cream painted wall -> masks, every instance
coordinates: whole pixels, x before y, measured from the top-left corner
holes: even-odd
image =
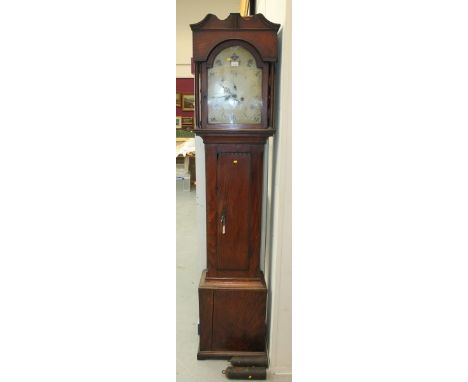
[[[240,0],[199,0],[195,1],[191,0],[177,0],[176,9],[176,37],[177,41],[176,54],[176,76],[180,78],[192,77],[190,65],[192,53],[192,33],[189,25],[200,21],[209,13],[215,14],[219,19],[225,19],[231,13],[240,13]]]
[[[264,14],[266,18],[282,25],[279,32],[280,48],[280,58],[278,64],[278,77],[277,105],[276,123],[277,133],[268,145],[269,158],[268,163],[269,184],[267,193],[269,204],[267,213],[265,270],[269,291],[268,311],[270,372],[277,374],[292,374],[292,283],[291,268],[292,264],[291,191],[291,171],[292,143],[291,100],[292,95],[291,86],[292,75],[291,54],[292,35],[291,28],[291,0],[258,0],[256,12]]]
[[[192,41],[192,32],[189,25],[200,21],[209,13],[215,14],[219,19],[225,19],[231,13],[239,13],[240,9],[240,0],[199,0],[195,1],[189,0],[177,0],[176,27],[176,76],[180,78],[190,78],[194,76],[191,73]],[[204,147],[203,140],[199,137],[195,138],[196,161],[197,183],[196,192],[197,214],[198,242],[198,254],[196,263],[200,274],[206,267],[206,226],[205,178]]]

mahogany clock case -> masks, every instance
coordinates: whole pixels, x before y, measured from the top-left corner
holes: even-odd
[[[224,20],[219,20],[215,15],[209,14],[199,23],[190,25],[193,32],[193,57],[195,72],[195,88],[196,106],[195,110],[196,128],[200,134],[204,134],[203,130],[221,129],[226,131],[230,130],[263,129],[274,129],[274,123],[273,118],[274,114],[275,68],[278,54],[277,45],[277,35],[280,25],[269,21],[261,14],[242,18],[239,13],[232,13]],[[262,70],[262,117],[260,123],[219,123],[208,121],[208,70],[213,67],[216,56],[224,49],[238,45],[245,49],[253,56],[257,68]]]
[[[254,355],[266,356],[266,317],[267,289],[264,276],[260,269],[260,261],[263,172],[265,143],[268,137],[274,134],[274,98],[275,66],[277,58],[277,35],[279,24],[270,23],[262,14],[242,18],[239,14],[232,14],[223,21],[212,15],[207,15],[201,22],[191,25],[193,33],[193,56],[195,72],[195,134],[202,137],[205,144],[207,248],[207,268],[202,274],[199,286],[200,342],[197,358],[204,359]],[[239,104],[240,95],[256,97],[260,108],[250,114],[246,111],[245,123],[239,122],[243,118],[231,118],[230,123],[208,118],[210,109],[208,76],[217,56],[227,49],[236,50],[244,50],[225,59],[237,60],[237,56],[251,58],[248,66],[255,65],[254,72],[261,73],[261,81],[236,81],[237,86],[219,86],[221,93],[220,108],[225,107],[226,113],[232,111],[232,104]],[[232,70],[228,67],[226,73],[243,74],[237,65],[232,64]],[[260,86],[249,94],[245,86]]]

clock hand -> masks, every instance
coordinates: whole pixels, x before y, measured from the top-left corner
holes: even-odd
[[[237,94],[233,94],[232,97],[233,99],[239,103],[243,101],[244,101],[244,97],[237,98]]]
[[[230,99],[231,98],[239,103],[243,101],[244,101],[244,97],[237,98],[237,94],[234,94],[229,87],[222,86],[223,90],[226,94],[217,96],[210,97],[213,98],[224,98],[226,101]],[[236,91],[237,90],[237,86],[234,84],[233,83],[233,87]]]

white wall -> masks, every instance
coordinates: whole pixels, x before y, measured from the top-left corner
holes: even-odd
[[[221,0],[217,1],[207,0],[177,0],[176,29],[176,76],[179,78],[190,78],[194,76],[191,73],[192,42],[192,32],[190,28],[190,24],[196,23],[202,20],[209,12],[224,20],[231,13],[239,13],[240,9],[240,0]],[[206,268],[206,215],[204,145],[202,138],[196,137],[195,145],[196,147],[196,174],[197,182],[196,191],[197,213],[198,243],[198,254],[196,262],[200,273]]]
[[[176,53],[176,77],[181,78],[192,77],[190,66],[192,54],[192,32],[189,25],[201,21],[209,12],[221,19],[225,19],[230,13],[240,13],[240,0],[219,0],[215,1],[211,0],[177,0],[176,8],[176,36],[177,40]]]
[[[277,133],[270,141],[268,145],[268,172],[270,181],[267,193],[268,199],[268,207],[266,227],[267,236],[266,241],[265,271],[269,290],[268,312],[270,371],[276,374],[292,374],[292,291],[291,264],[292,258],[291,205],[291,135],[291,81],[292,77],[291,56],[291,1],[285,0],[259,0],[257,4],[257,13],[262,13],[268,20],[281,24],[279,35],[280,56],[278,64],[276,114],[276,123]]]

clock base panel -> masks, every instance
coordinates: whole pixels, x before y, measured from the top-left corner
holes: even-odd
[[[253,352],[231,351],[204,351],[198,350],[197,355],[197,360],[210,360],[210,359],[214,360],[216,359],[221,360],[225,359],[228,360],[233,357],[267,357],[267,352]]]
[[[206,279],[206,272],[204,270],[199,287],[200,343],[196,359],[223,359],[237,356],[266,355],[265,337],[266,333],[266,308],[267,290],[262,273],[261,280],[243,280],[239,279],[213,280]]]

